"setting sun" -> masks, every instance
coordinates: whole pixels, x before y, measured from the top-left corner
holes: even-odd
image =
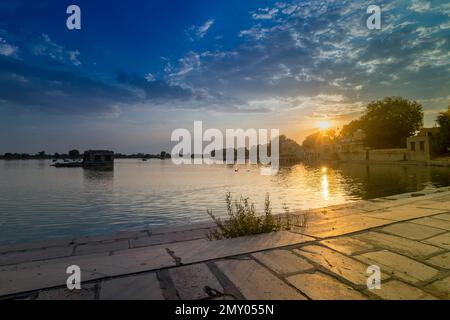
[[[324,120],[325,121],[320,121],[319,123],[319,127],[321,130],[325,130],[330,129],[332,125],[330,121],[326,121]]]

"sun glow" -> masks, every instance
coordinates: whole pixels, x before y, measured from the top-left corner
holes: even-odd
[[[332,123],[329,121],[323,120],[325,121],[320,121],[319,124],[319,128],[322,130],[327,130],[331,128],[332,127]]]

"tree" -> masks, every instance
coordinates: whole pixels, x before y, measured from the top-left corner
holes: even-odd
[[[433,151],[438,154],[446,153],[450,147],[450,103],[447,110],[447,111],[440,113],[437,118],[436,121],[440,128],[438,134],[432,139],[433,145]]]
[[[288,138],[284,135],[280,135],[279,138],[279,146],[280,154],[288,154],[297,153],[301,152],[301,148],[299,144],[295,141],[289,138]],[[271,143],[269,143],[269,147],[268,150],[271,150]]]
[[[343,126],[342,130],[340,132],[340,137],[345,138],[351,137],[355,132],[361,129],[363,129],[363,124],[362,120],[358,119],[359,120],[354,120],[347,124]]]
[[[70,150],[69,152],[69,156],[71,159],[75,159],[80,158],[80,154],[79,150],[73,149],[75,150]]]
[[[330,144],[334,138],[335,132],[331,131],[326,133],[321,132],[317,132],[306,137],[302,144],[302,147],[307,150],[313,150]]]
[[[372,102],[368,104],[365,114],[361,118],[362,129],[365,131],[366,137],[365,142],[366,146],[374,148],[405,148],[406,144],[406,138],[415,134],[423,125],[423,110],[421,105],[415,101],[411,101],[401,97],[388,97],[381,100]]]

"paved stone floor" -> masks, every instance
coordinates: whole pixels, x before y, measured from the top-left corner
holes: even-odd
[[[212,227],[211,223],[169,229],[123,232],[110,236],[49,241],[38,243],[0,246],[0,299],[152,299],[184,299],[189,300],[214,299],[450,299],[450,188],[443,188],[412,194],[406,194],[307,211],[307,227],[294,227],[289,231],[218,241],[208,241],[205,235]],[[82,270],[82,289],[78,291],[66,290],[67,267],[77,264]],[[379,266],[381,271],[381,289],[368,290],[367,286],[368,268],[371,264]]]

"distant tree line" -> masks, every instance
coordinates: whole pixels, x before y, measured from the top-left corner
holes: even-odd
[[[64,153],[60,153],[48,154],[44,151],[39,152],[35,154],[23,153],[7,153],[0,155],[0,159],[5,160],[47,160],[51,159],[60,160],[68,159],[75,160],[81,159],[84,155],[78,150],[74,149]],[[170,159],[171,155],[163,150],[160,154],[146,154],[142,153],[132,154],[128,154],[116,153],[115,156],[116,159]]]

